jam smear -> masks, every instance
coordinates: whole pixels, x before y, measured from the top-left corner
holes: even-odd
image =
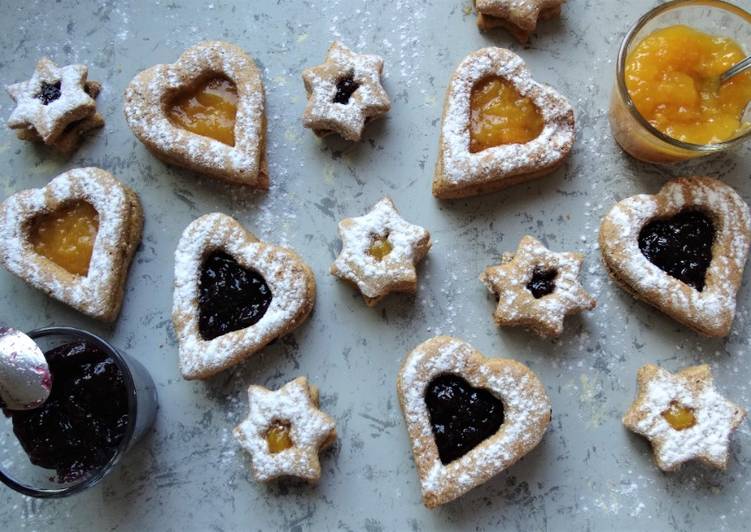
[[[338,80],[336,88],[336,93],[333,100],[333,103],[348,104],[353,93],[359,88],[360,84],[354,81],[353,74],[351,73],[345,77]]]
[[[61,483],[76,481],[106,465],[115,454],[126,432],[129,420],[127,387],[121,370],[113,359],[94,345],[84,342],[73,342],[55,348],[45,353],[52,377],[52,388],[49,398],[38,409],[10,412],[14,432],[33,464],[56,471],[56,480]]]
[[[715,234],[715,228],[710,218],[702,212],[691,210],[686,210],[669,219],[654,220],[643,227],[638,238],[639,247],[643,255],[651,262],[670,275],[701,292],[705,285],[705,273],[712,260],[712,246]]]
[[[539,299],[551,293],[556,289],[555,280],[558,274],[557,270],[553,269],[545,269],[538,266],[533,269],[533,274],[531,279],[526,286],[527,290],[531,292],[536,299]]]
[[[199,331],[204,340],[210,340],[230,332],[248,327],[258,322],[266,312],[272,300],[272,293],[264,278],[256,271],[242,267],[234,258],[223,252],[214,252],[204,260],[200,281],[199,306]]]
[[[270,454],[275,454],[281,452],[294,446],[291,436],[291,428],[288,422],[275,421],[267,431],[265,435]]]
[[[42,82],[40,90],[35,96],[38,99],[42,101],[45,106],[61,97],[61,80],[51,84],[46,82]]]
[[[497,432],[504,420],[504,411],[502,402],[487,390],[475,388],[464,379],[456,375],[446,374],[434,378],[428,385],[425,396],[433,433],[441,462],[445,465],[464,455],[483,441]]]

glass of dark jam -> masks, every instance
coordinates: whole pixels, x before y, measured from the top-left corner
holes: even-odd
[[[10,411],[4,408],[0,421],[0,481],[25,495],[44,498],[68,496],[94,486],[112,470],[126,452],[146,433],[153,423],[157,408],[156,390],[150,375],[140,363],[91,333],[69,327],[50,327],[27,333],[39,346],[47,360],[52,378],[52,388],[48,400],[37,409],[25,411]]]

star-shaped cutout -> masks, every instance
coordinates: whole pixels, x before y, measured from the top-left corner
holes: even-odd
[[[275,392],[260,386],[252,385],[248,388],[249,406],[249,416],[234,429],[234,436],[251,455],[253,475],[259,481],[267,481],[283,476],[294,476],[314,482],[320,478],[320,466],[318,454],[321,450],[333,444],[336,439],[335,421],[319,409],[318,390],[309,384],[306,377],[298,377]],[[270,432],[278,427],[284,427],[284,436],[289,445],[282,445],[283,449],[276,446],[272,452],[272,446],[279,445],[278,441],[271,442]]]
[[[478,26],[482,29],[488,29],[498,27],[506,28],[521,43],[527,42],[530,33],[536,29],[538,20],[550,19],[560,14],[561,6],[566,0],[475,0],[478,17]]]
[[[54,144],[70,124],[93,115],[96,111],[95,101],[86,89],[88,70],[86,65],[70,65],[58,68],[49,58],[42,58],[38,62],[30,80],[10,85],[5,88],[17,105],[6,123],[11,129],[33,130],[45,144]]]
[[[623,419],[624,425],[632,431],[648,438],[652,445],[656,463],[664,471],[673,471],[686,461],[697,459],[712,467],[723,469],[727,466],[730,434],[738,427],[747,414],[742,408],[726,399],[716,391],[709,365],[692,366],[674,374],[651,364],[640,367],[637,376],[638,389],[636,398]]]
[[[560,253],[552,252],[532,236],[523,236],[515,253],[503,255],[501,265],[487,267],[479,279],[498,297],[498,304],[493,316],[498,326],[525,326],[544,336],[554,337],[562,334],[564,318],[568,315],[593,309],[597,303],[584,289],[578,279],[582,266],[583,254],[566,252]]]
[[[381,200],[364,216],[344,219],[338,225],[339,234],[342,241],[342,250],[331,267],[331,274],[354,283],[362,294],[367,305],[373,306],[390,292],[402,292],[415,293],[417,278],[415,266],[427,253],[431,245],[430,234],[425,228],[409,223],[400,216],[391,199],[386,197]]]
[[[322,136],[335,132],[348,140],[359,141],[366,122],[386,113],[390,108],[390,102],[387,94],[381,84],[380,77],[383,67],[383,59],[377,55],[356,54],[339,42],[334,42],[329,48],[325,62],[320,65],[304,70],[303,78],[308,97],[308,101],[303,117],[304,126],[312,129],[317,135]]]

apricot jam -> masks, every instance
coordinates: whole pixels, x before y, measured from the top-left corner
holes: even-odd
[[[720,86],[719,75],[746,56],[741,46],[731,39],[707,34],[683,25],[676,25],[657,30],[646,37],[628,54],[625,67],[625,83],[630,96],[640,114],[655,128],[674,139],[693,144],[714,144],[732,139],[749,126],[742,121],[743,112],[751,99],[751,72],[741,73]]]
[[[169,111],[169,117],[174,124],[193,133],[214,139],[230,146],[235,146],[234,129],[237,106],[237,91],[233,82],[224,78],[215,78],[209,80],[192,91],[180,95],[173,101]]]
[[[29,238],[35,252],[47,258],[71,273],[83,276],[87,275],[90,261],[98,229],[98,213],[88,202],[79,201],[54,212],[41,215],[32,220],[30,230]]]
[[[525,143],[534,139],[543,131],[544,123],[541,113],[530,98],[522,96],[512,84],[498,77],[491,77],[481,81],[473,87],[470,100],[470,152],[475,153],[492,147],[506,144]]]
[[[270,453],[274,454],[293,447],[293,443],[290,434],[290,428],[289,424],[279,422],[275,422],[266,432],[266,438]]]
[[[393,245],[389,241],[387,236],[383,238],[379,237],[374,239],[370,246],[367,253],[378,261],[382,261],[393,249]]]
[[[685,407],[674,401],[669,404],[669,408],[662,413],[662,415],[674,430],[684,430],[690,428],[696,424],[696,420],[693,411],[693,409]]]

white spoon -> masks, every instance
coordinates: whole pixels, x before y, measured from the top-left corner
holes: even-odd
[[[0,401],[7,410],[30,410],[38,407],[45,402],[51,391],[52,380],[48,365],[42,351],[32,339],[22,332],[11,328],[0,327]]]

